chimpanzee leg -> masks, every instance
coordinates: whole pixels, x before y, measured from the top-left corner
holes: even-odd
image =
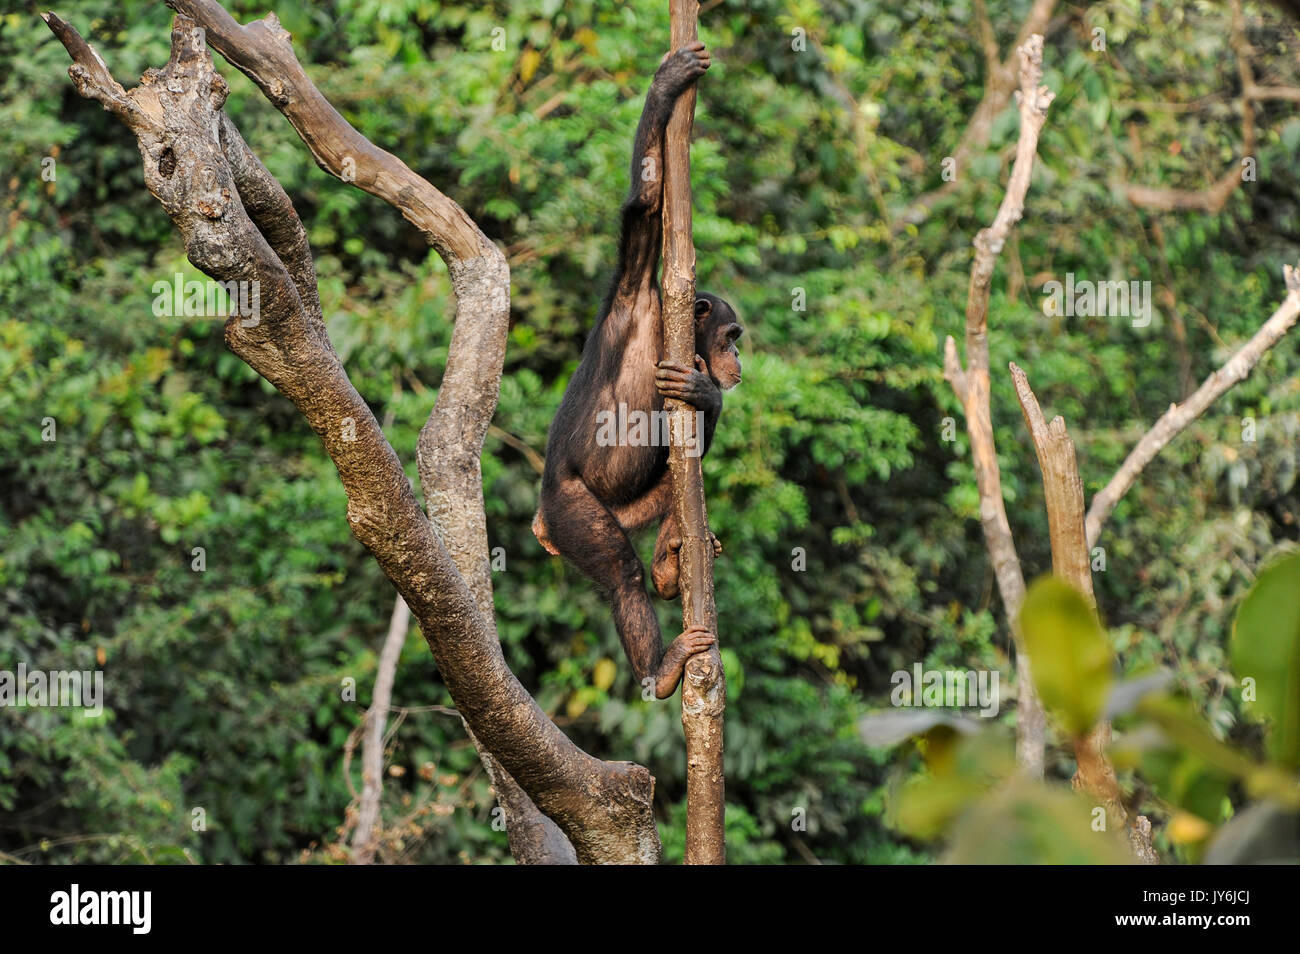
[[[716,642],[716,637],[703,626],[693,625],[677,637],[665,652],[653,606],[645,587],[644,567],[614,516],[577,477],[571,477],[544,488],[540,513],[550,540],[561,553],[603,589],[611,604],[617,630],[637,681],[644,685],[647,678],[652,680],[655,697],[666,698],[674,692],[681,679],[686,660],[695,653],[705,651]]]
[[[639,498],[631,502],[613,507],[612,512],[621,527],[628,532],[642,529],[668,513],[671,508],[672,478],[670,472],[666,471],[659,481],[649,490]]]
[[[551,494],[544,494],[540,512],[551,542],[564,556],[601,587],[611,603],[617,631],[638,682],[655,675],[664,652],[659,626],[644,580],[644,569],[638,556],[616,519],[578,477],[558,481]]]
[[[656,485],[637,500],[612,508],[613,515],[620,527],[629,532],[640,530],[667,512],[671,502],[671,476],[667,472]],[[545,550],[552,555],[559,556],[560,552],[550,538],[549,529],[539,507],[532,524],[532,531]]]

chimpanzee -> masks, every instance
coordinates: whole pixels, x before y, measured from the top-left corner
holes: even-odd
[[[613,442],[600,438],[600,419],[639,412],[660,420],[666,396],[691,404],[703,419],[703,452],[710,446],[722,404],[722,391],[734,388],[742,378],[736,342],[743,330],[731,306],[713,295],[698,292],[695,303],[696,355],[694,368],[662,360],[664,335],[658,272],[662,243],[663,141],[674,102],[710,67],[710,55],[701,43],[695,43],[664,58],[650,87],[635,138],[631,167],[632,187],[623,206],[618,266],[609,290],[549,432],[539,510],[533,524],[534,533],[549,553],[563,555],[600,586],[611,602],[616,627],[637,681],[652,680],[656,697],[665,699],[675,691],[689,656],[708,649],[716,639],[704,626],[692,626],[677,637],[665,652],[656,615],[645,585],[644,568],[627,535],[661,518],[651,575],[659,595],[669,600],[678,594],[678,556],[682,544],[672,503],[672,483],[666,441]],[[715,554],[722,549],[714,536]]]

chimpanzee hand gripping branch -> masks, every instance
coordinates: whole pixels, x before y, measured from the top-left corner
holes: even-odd
[[[741,382],[741,369],[736,343],[743,330],[731,305],[714,295],[698,292],[694,303],[696,364],[689,367],[664,359],[664,318],[658,274],[663,237],[664,139],[675,102],[710,66],[709,52],[697,41],[665,57],[647,94],[633,149],[630,193],[623,206],[618,265],[609,290],[549,432],[539,510],[533,524],[534,533],[548,552],[565,557],[600,586],[610,600],[616,627],[636,679],[662,699],[674,694],[688,658],[713,646],[716,637],[700,624],[688,626],[665,651],[655,611],[645,586],[644,568],[627,535],[661,519],[651,573],[656,590],[665,600],[677,597],[681,535],[673,505],[673,480],[666,440],[622,440],[609,446],[598,425],[604,416],[644,414],[642,420],[663,421],[665,398],[674,398],[696,408],[703,425],[703,453],[710,447],[722,405],[722,393]],[[722,547],[712,536],[715,556]]]

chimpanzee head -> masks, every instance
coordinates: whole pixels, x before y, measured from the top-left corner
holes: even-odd
[[[741,382],[742,372],[736,341],[744,331],[732,307],[720,298],[704,292],[698,292],[695,303],[696,353],[705,359],[711,379],[723,390],[730,390]]]

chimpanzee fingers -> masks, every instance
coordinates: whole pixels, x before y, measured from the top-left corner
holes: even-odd
[[[688,374],[691,369],[684,364],[665,359],[657,363],[656,368],[661,371],[665,370],[678,372],[684,374]]]
[[[703,44],[698,42],[678,50],[675,54],[679,59],[687,72],[688,81],[696,79],[708,69],[711,61],[708,51],[704,49]]]
[[[684,400],[693,393],[692,384],[692,376],[694,372],[684,366],[667,362],[661,362],[656,371],[656,386],[660,393],[666,396]]]
[[[668,553],[675,553],[679,551],[683,545],[683,539],[680,537],[672,537],[667,543]],[[715,557],[721,555],[722,551],[722,545],[719,539],[710,531],[709,535]]]
[[[668,389],[664,388],[660,388],[660,392],[663,397],[679,401],[686,404],[691,404],[694,397],[694,392],[689,389],[683,388]]]
[[[681,397],[694,393],[695,383],[688,373],[672,372],[656,375],[656,386],[661,394]]]

